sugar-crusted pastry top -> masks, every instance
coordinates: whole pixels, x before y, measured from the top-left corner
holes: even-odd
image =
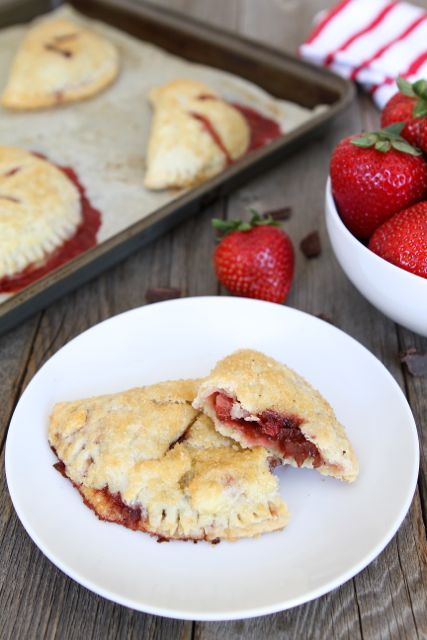
[[[98,34],[70,20],[61,18],[46,18],[31,26],[18,51],[11,69],[9,79],[1,98],[2,103],[6,108],[23,110],[49,107],[90,97],[102,90],[116,78],[119,69],[118,54],[114,45]]]
[[[233,439],[224,436],[214,429],[213,424],[210,418],[203,414],[199,414],[196,420],[191,426],[184,440],[186,446],[196,449],[204,450],[212,448],[227,447],[232,447],[237,451],[242,448]]]
[[[182,435],[198,414],[191,405],[193,381],[178,381],[172,384],[168,382],[150,387],[136,388],[115,394],[56,404],[54,408],[49,427],[49,440],[59,457],[66,465],[68,477],[77,484],[83,483],[99,489],[107,485],[112,493],[123,493],[127,485],[129,471],[140,459],[157,459],[162,457],[173,443]]]
[[[243,450],[235,442],[216,433],[209,418],[199,414],[191,407],[198,381],[187,380],[161,383],[143,388],[132,389],[121,393],[58,404],[54,407],[49,427],[49,442],[64,465],[66,474],[101,518],[123,523],[122,512],[110,497],[119,495],[124,507],[133,510],[132,528],[164,537],[214,540],[218,538],[232,539],[282,528],[287,523],[288,513],[278,493],[278,481],[270,472],[267,450],[263,449]]]
[[[250,131],[247,122],[239,111],[216,95],[208,86],[200,82],[184,79],[178,79],[150,91],[149,99],[154,110],[153,119],[147,154],[147,168],[144,183],[148,189],[161,189],[173,187],[187,187],[201,182],[223,170],[229,161],[233,161],[245,153],[248,148],[250,140]]]
[[[0,278],[14,275],[30,265],[40,263],[66,240],[74,234],[82,219],[80,194],[77,188],[62,171],[47,161],[21,149],[0,146]]]
[[[210,374],[201,384],[193,406],[202,410],[213,419],[216,428],[224,435],[235,438],[242,446],[250,446],[247,438],[230,424],[219,420],[209,398],[216,392],[222,391],[238,402],[241,408],[253,417],[267,411],[273,411],[279,414],[296,416],[301,419],[300,428],[306,439],[316,445],[324,461],[318,470],[322,473],[350,481],[354,480],[358,473],[358,463],[355,453],[342,425],[338,422],[331,406],[304,378],[288,367],[259,352],[247,349],[242,349],[226,357],[217,364]],[[310,461],[302,466],[312,466]],[[284,462],[294,463],[289,458]]]

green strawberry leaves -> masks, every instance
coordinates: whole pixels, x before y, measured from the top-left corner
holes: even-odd
[[[216,230],[225,235],[234,231],[249,231],[255,227],[264,226],[280,226],[278,222],[274,220],[271,216],[263,217],[254,209],[249,209],[249,211],[252,215],[250,221],[234,220],[224,220],[216,218],[212,219],[212,225]]]
[[[400,76],[397,80],[397,84],[400,91],[403,95],[416,99],[413,111],[413,117],[418,118],[427,116],[427,79],[422,79],[418,80],[412,84]]]
[[[415,156],[423,154],[419,149],[411,145],[400,135],[406,123],[400,122],[388,126],[378,131],[368,133],[357,138],[352,138],[351,143],[362,148],[373,148],[382,153],[386,153],[392,148],[403,153]]]
[[[404,78],[400,76],[399,76],[396,81],[398,87],[400,92],[404,95],[410,97],[416,97],[416,95],[412,84]]]

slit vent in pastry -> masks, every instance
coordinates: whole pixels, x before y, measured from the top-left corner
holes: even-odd
[[[201,385],[193,405],[197,409],[202,409],[213,421],[217,430],[223,435],[234,439],[243,447],[263,446],[272,455],[280,458],[284,463],[300,467],[316,468],[320,473],[351,482],[358,476],[358,463],[355,453],[342,425],[338,422],[330,405],[309,383],[291,369],[258,352],[250,350],[240,350],[220,361]]]

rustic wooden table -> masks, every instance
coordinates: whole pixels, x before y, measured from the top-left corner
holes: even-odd
[[[211,217],[241,215],[248,204],[269,210],[285,204],[293,207],[293,217],[285,224],[297,247],[296,277],[288,305],[311,313],[328,315],[336,325],[361,342],[383,362],[404,390],[416,418],[421,444],[421,467],[418,486],[409,514],[391,543],[369,567],[335,591],[315,601],[288,611],[256,619],[218,623],[193,623],[145,615],[106,601],[69,579],[44,557],[23,529],[13,509],[2,472],[0,488],[0,537],[1,543],[0,594],[0,638],[4,639],[147,638],[218,640],[245,638],[427,638],[427,552],[426,533],[427,503],[427,379],[411,377],[398,361],[398,352],[411,346],[427,351],[427,341],[395,325],[363,299],[344,276],[333,255],[325,231],[323,215],[323,193],[331,149],[341,137],[377,123],[377,115],[368,98],[360,95],[348,110],[336,120],[324,136],[313,141],[271,171],[179,227],[92,282],[84,286],[0,338],[0,422],[2,437],[2,456],[10,416],[23,389],[42,364],[71,338],[98,322],[120,312],[144,304],[146,289],[153,286],[177,286],[190,296],[223,294],[212,272],[210,260],[215,241],[210,224]],[[308,31],[314,14],[330,2],[314,0],[156,0],[163,4],[245,35],[293,51]],[[301,238],[314,229],[320,232],[324,251],[318,259],[308,260],[297,250]],[[427,0],[417,2],[427,7]]]

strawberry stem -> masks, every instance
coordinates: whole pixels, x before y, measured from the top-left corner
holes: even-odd
[[[413,111],[413,117],[418,118],[427,116],[427,79],[422,79],[418,80],[412,84],[400,76],[397,80],[397,84],[400,91],[403,95],[413,98],[416,98]]]
[[[351,140],[351,143],[362,148],[373,148],[382,153],[387,153],[392,148],[403,153],[415,156],[421,155],[422,152],[417,148],[411,145],[400,135],[406,123],[400,122],[388,126],[378,131],[368,133]]]
[[[247,210],[252,214],[250,221],[234,220],[225,220],[214,218],[212,221],[213,228],[225,235],[234,231],[248,231],[256,227],[263,226],[280,226],[279,223],[270,216],[264,218],[254,209]]]

